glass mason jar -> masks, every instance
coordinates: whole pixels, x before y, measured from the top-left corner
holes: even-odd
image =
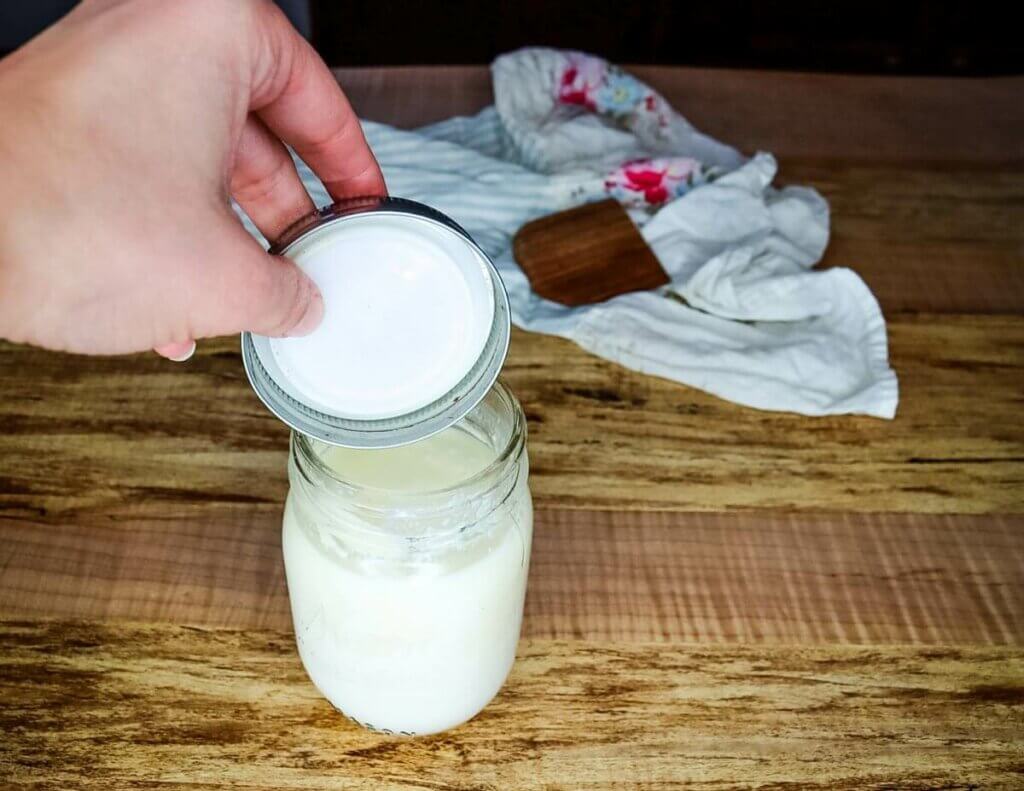
[[[512,665],[520,630],[532,539],[532,505],[528,484],[525,419],[521,407],[509,390],[498,382],[478,405],[458,423],[420,442],[389,449],[340,449],[293,431],[289,467],[290,488],[283,521],[284,560],[298,650],[310,679],[334,706],[362,726],[383,732],[410,735],[434,733],[456,726],[477,714],[500,689]]]

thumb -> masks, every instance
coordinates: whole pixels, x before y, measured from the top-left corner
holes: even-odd
[[[300,336],[313,332],[322,322],[324,311],[323,299],[317,285],[289,259],[264,253],[261,258],[254,257],[251,266],[253,271],[240,285],[242,290],[241,311],[239,319],[240,329],[271,337]]]
[[[324,315],[323,299],[315,283],[290,260],[284,257],[269,255],[240,225],[232,230],[231,244],[220,254],[214,267],[216,280],[205,293],[211,298],[202,300],[204,316],[194,316],[195,324],[202,328],[196,336],[227,334],[244,331],[275,337],[307,335],[318,327]]]

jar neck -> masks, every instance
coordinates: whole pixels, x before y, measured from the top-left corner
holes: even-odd
[[[500,382],[468,416],[445,431],[465,431],[496,450],[495,458],[482,470],[445,488],[425,491],[400,491],[365,486],[347,479],[324,461],[324,444],[296,432],[292,433],[289,476],[296,507],[323,532],[362,537],[372,546],[381,541],[407,540],[425,548],[443,545],[483,522],[511,496],[521,477],[526,475],[525,452],[526,425],[521,406]],[[362,453],[387,453],[387,450],[367,450]]]

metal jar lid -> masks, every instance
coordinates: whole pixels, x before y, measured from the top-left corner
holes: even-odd
[[[271,254],[287,256],[315,234],[324,237],[356,228],[353,220],[371,215],[398,218],[415,228],[434,234],[446,244],[456,244],[461,253],[463,245],[479,264],[484,292],[494,302],[489,329],[475,341],[481,348],[479,355],[458,381],[441,395],[401,414],[366,418],[332,412],[331,404],[310,398],[278,362],[271,344],[280,342],[264,336],[244,332],[241,339],[243,363],[252,387],[263,402],[277,417],[297,431],[330,444],[361,448],[384,448],[410,443],[427,437],[456,423],[477,405],[494,384],[506,356],[510,334],[510,316],[508,298],[501,279],[489,258],[463,229],[451,219],[432,208],[411,200],[389,197],[356,199],[337,203],[319,210],[293,225],[270,250]],[[337,338],[336,343],[360,343],[360,338]],[[422,296],[430,300],[429,284]]]

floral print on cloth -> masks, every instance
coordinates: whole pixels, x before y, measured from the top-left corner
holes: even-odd
[[[591,111],[620,120],[647,113],[662,127],[668,124],[664,100],[640,81],[603,59],[581,53],[570,53],[557,85],[557,99],[564,104],[581,106]]]
[[[556,92],[558,103],[580,107],[610,119],[627,128],[642,125],[664,128],[669,124],[667,105],[661,97],[643,83],[605,60],[583,53],[573,52],[568,54],[557,82]],[[609,174],[604,181],[605,192],[629,207],[656,208],[684,194],[694,187],[711,181],[720,171],[705,166],[697,160],[689,157],[666,157],[637,159],[626,162]]]
[[[718,169],[706,167],[695,159],[683,157],[641,159],[627,162],[607,176],[604,182],[605,192],[627,206],[645,208],[654,208],[683,195],[695,187],[713,181],[719,173]]]

